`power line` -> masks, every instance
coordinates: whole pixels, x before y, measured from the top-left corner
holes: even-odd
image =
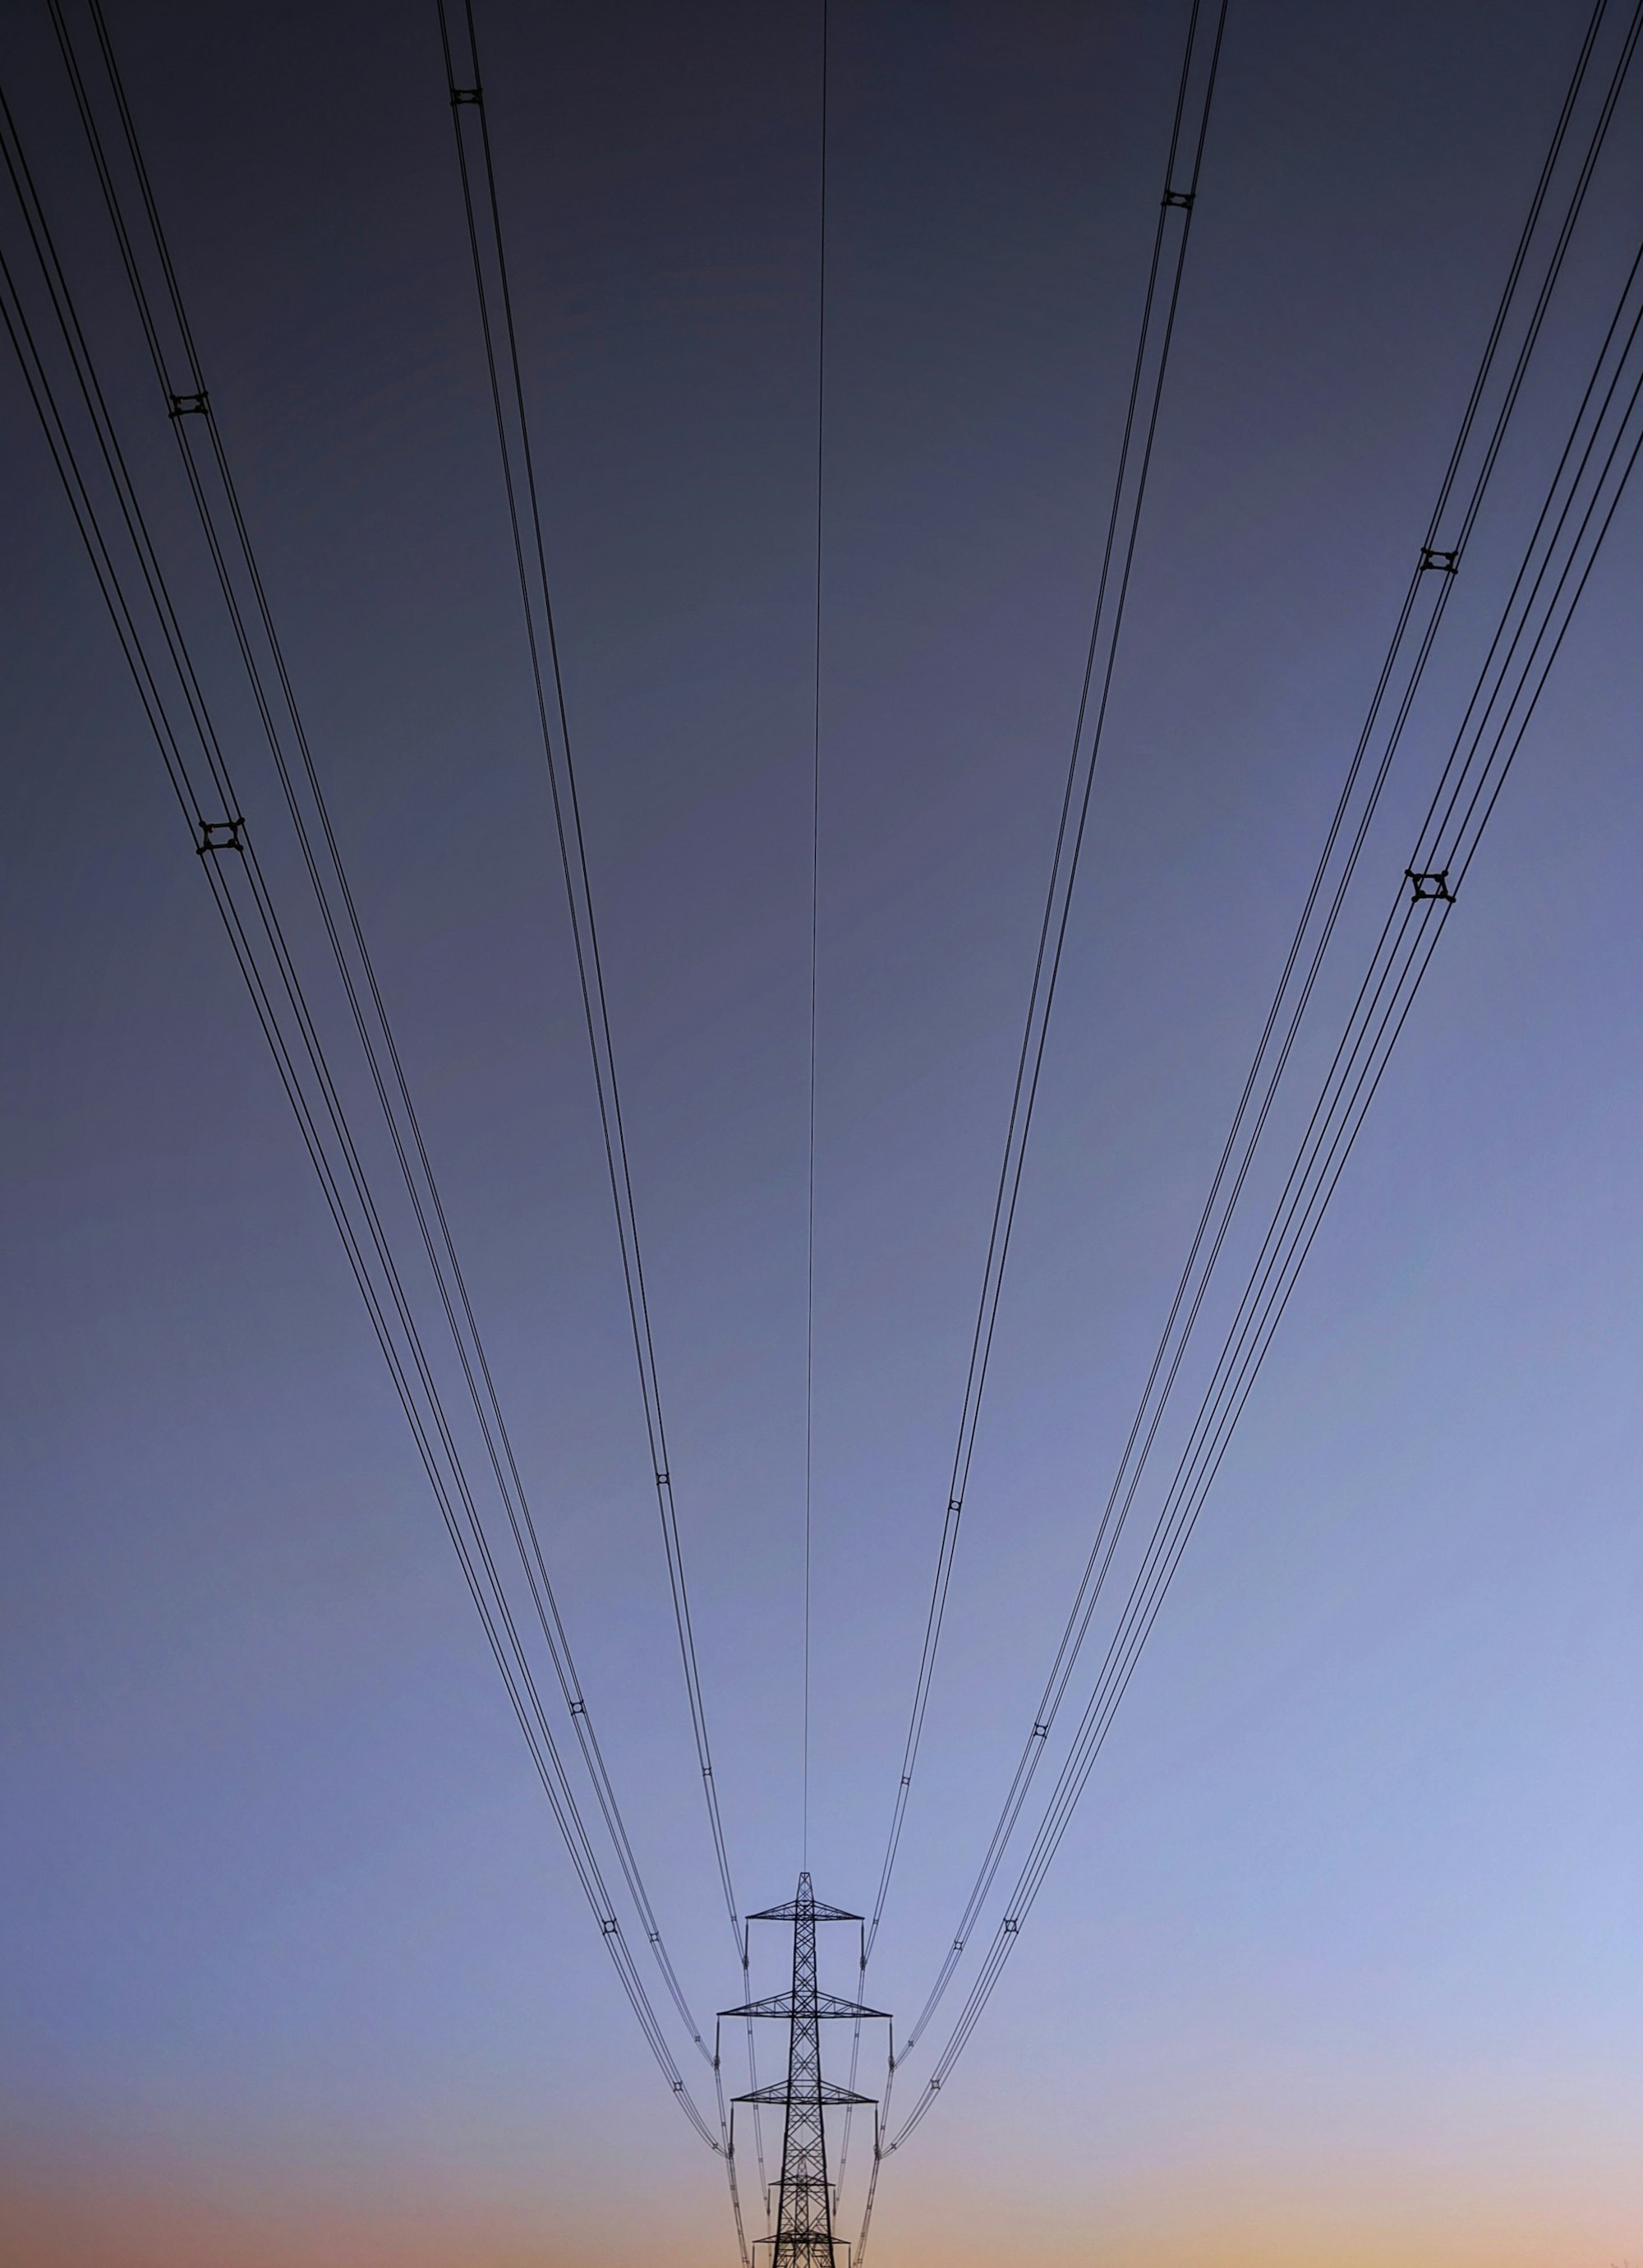
[[[462,0],[466,67],[459,71],[447,0],[436,0],[493,412],[502,462],[539,733],[547,769],[623,1273],[689,1712],[717,1871],[739,1961],[746,1967],[746,1946],[733,1884],[714,1769],[671,1477],[628,1154],[576,784],[510,277],[472,0]],[[479,165],[469,165],[468,131],[477,134]]]
[[[1591,57],[1607,0],[1598,0],[1577,61],[1390,644],[1276,990],[1143,1388],[1065,1627],[1020,1752],[1015,1773],[952,1940],[904,2051],[917,2043],[957,1968],[1045,1751],[1120,1531],[1149,1457],[1280,1082],[1287,1069],[1455,583],[1453,568],[1473,530],[1642,26],[1643,7],[1634,18],[1610,77],[1500,394],[1493,423],[1449,549],[1436,549],[1481,408],[1486,397]],[[1355,814],[1353,799],[1384,710],[1391,711],[1378,762]],[[1345,858],[1331,890],[1327,887],[1337,849],[1346,841]],[[1264,1064],[1272,1064],[1264,1094],[1256,1099]],[[1311,948],[1298,988],[1295,986],[1309,935]],[[1399,673],[1406,646],[1415,646],[1412,662]],[[1287,1000],[1290,1017],[1273,1053]]]
[[[517,1631],[495,1601],[495,1567],[466,1499],[459,1512],[440,1456],[450,1448],[424,1415],[417,1395],[430,1385],[396,1281],[382,1291],[372,1278],[372,1248],[380,1234],[380,1219],[369,1218],[363,1234],[351,1219],[348,1186],[359,1164],[343,1137],[343,1171],[340,1174],[326,1152],[326,1118],[337,1108],[334,1086],[318,1062],[312,1029],[243,817],[210,815],[223,808],[215,795],[203,799],[180,758],[178,728],[161,705],[153,656],[143,651],[129,595],[119,586],[106,531],[97,522],[88,487],[8,262],[0,254],[0,311],[116,634],[180,807],[187,818],[234,954],[354,1273],[504,1683],[583,1887],[604,1929],[620,1978],[662,2067],[706,2140],[717,2148],[688,2099],[621,1937],[527,1667],[520,1665]],[[272,979],[259,964],[256,934],[223,880],[223,860],[230,856],[245,869],[257,920],[275,961]],[[301,1056],[306,1049],[321,1088],[318,1107],[304,1088]],[[282,1026],[281,990],[299,1027],[295,1045]],[[396,1341],[396,1326],[413,1344],[409,1366]],[[370,1204],[356,1180],[354,1198]]]
[[[1634,13],[1550,250],[1450,549],[1434,549],[1485,400],[1587,70],[1603,11],[1602,0],[1592,18],[1519,241],[1422,545],[1309,888],[1170,1309],[1069,1614],[994,1829],[950,1944],[906,2048],[913,2048],[957,1970],[1042,1760],[1119,1537],[1149,1457],[1219,1257],[1331,939],[1456,580],[1452,571],[1430,568],[1432,558],[1456,559],[1478,517],[1564,261],[1643,21],[1643,7]],[[1391,724],[1353,828],[1353,798],[1386,705],[1391,705]],[[1293,985],[1319,906],[1324,909],[1298,990]],[[1347,849],[1332,891],[1324,891],[1342,836]],[[1273,1052],[1286,1000],[1293,1004],[1283,1038]],[[1400,679],[1400,654],[1414,641],[1414,661]],[[1423,620],[1418,595],[1434,585],[1434,598]],[[1270,1054],[1273,1067],[1258,1106],[1255,1093]]]
[[[1225,30],[1229,0],[1221,0],[1211,35],[1205,33],[1201,0],[1191,2],[1143,305],[1052,863],[999,1172],[937,1557],[890,1828],[869,1921],[862,1944],[863,1977],[881,1926],[899,1852],[935,1673],[1051,1013],[1091,800],[1183,282]],[[883,2153],[881,2134],[877,2129],[856,2259],[862,2258],[873,2214]],[[854,2112],[847,2111],[840,2149],[840,2183],[847,2159]],[[854,2032],[849,2083],[854,2086],[860,2063],[861,2025]],[[1184,182],[1177,171],[1184,149],[1191,154]],[[1174,240],[1165,291],[1166,245]],[[1139,459],[1132,462],[1138,433],[1143,435]]]
[[[821,0],[805,1277],[801,1867],[808,1867],[810,1797],[818,944],[823,647],[829,0]]]
[[[624,1119],[577,789],[519,348],[473,0],[462,0],[466,67],[459,72],[448,0],[436,2],[481,334],[539,728],[550,787],[678,1641],[708,1822],[727,1918],[746,1978],[748,1948],[732,1878],[715,1776],[675,1500]],[[740,2241],[744,2242],[728,2126],[724,2151]],[[745,2037],[750,2080],[757,2087],[753,2024],[747,2022]],[[761,2191],[765,2189],[762,2132],[756,2129]],[[470,166],[468,136],[477,132],[479,166]]]
[[[183,414],[172,418],[197,512],[288,808],[428,1256],[539,1620],[619,1859],[672,1998],[698,2045],[706,2047],[690,2014],[642,1878],[572,1655],[448,1219],[350,886],[202,369],[99,0],[87,1],[187,374],[191,394],[181,398],[173,391],[165,351],[92,107],[59,0],[48,1],[160,388],[169,402],[189,397],[207,405],[197,421],[209,439],[210,456],[301,763],[345,920],[340,930],[222,538],[192,446],[195,418]],[[362,995],[371,1006],[405,1126],[402,1138]],[[356,981],[347,947],[351,944],[360,973]]]
[[[985,2006],[1061,1838],[1151,1629],[1423,978],[1441,930],[1527,729],[1643,442],[1637,417],[1643,381],[1635,350],[1643,330],[1643,301],[1632,312],[1643,251],[1632,263],[1512,586],[1356,1001],[1218,1359],[1082,1720],[985,1962],[924,2094],[889,2146],[896,2148],[928,2111]],[[935,1992],[908,2042],[929,2021]]]
[[[80,534],[261,1026],[359,1287],[522,1730],[623,1984],[665,2076],[705,2140],[719,2148],[688,2095],[629,1953],[535,1683],[390,1240],[271,895],[77,315],[9,107],[4,107],[5,160],[45,291],[165,659],[157,659],[138,619],[138,596],[127,585],[13,271],[5,264],[5,321]],[[208,799],[196,790],[182,743],[185,733],[198,741],[212,788]],[[113,188],[71,48],[64,47],[107,191]],[[173,423],[196,414],[210,423],[202,383],[182,409],[172,397]],[[180,733],[160,681],[169,667],[187,724]],[[138,275],[132,271],[150,346],[158,342]],[[243,877],[251,901],[249,919],[239,905],[232,877]],[[626,1871],[625,1830],[606,1815]],[[248,666],[244,619],[225,591]],[[132,249],[115,201],[111,205],[126,256]],[[681,2016],[701,2043],[682,1997],[676,1994]],[[555,1638],[554,1616],[543,1618],[550,1651]],[[101,18],[97,28],[118,90]],[[554,1654],[563,1683],[569,1657]],[[447,1301],[458,1353],[466,1356]]]
[[[863,1977],[883,1920],[913,1787],[957,1546],[965,1496],[1047,1034],[1100,750],[1185,266],[1227,19],[1228,0],[1222,0],[1207,33],[1201,0],[1191,0],[1155,232],[1048,885],[1037,947],[987,1247],[935,1573],[900,1769],[873,1907],[862,1948]],[[868,2240],[882,2154],[876,2143],[857,2257]],[[852,2115],[847,2112],[840,2151],[840,2181],[849,2149]],[[857,2025],[852,2046],[851,2084],[855,2083],[862,2032]],[[1191,154],[1184,182],[1177,172],[1184,150]]]
[[[1185,271],[1229,4],[1221,0],[1212,32],[1200,38],[1202,0],[1192,1],[1082,681],[993,1211],[949,1490],[891,1818],[866,1939],[869,1958],[882,1922],[906,1815],[945,1613],[1047,1032],[1067,932],[1072,895],[1087,827]],[[1177,163],[1186,154],[1186,173],[1177,179]]]
[[[1475,381],[1436,504],[1427,541],[1421,551],[1421,565],[1416,570],[1386,664],[1374,695],[1369,718],[1349,770],[1349,777],[1326,843],[1326,847],[1251,1070],[1090,1558],[1090,1562],[998,1826],[995,1830],[951,1948],[939,1971],[935,1984],[899,2060],[904,2061],[930,2019],[965,1948],[965,1940],[979,1910],[980,1900],[996,1875],[1011,1828],[1024,1804],[1027,1787],[1041,1760],[1055,1710],[1065,1690],[1067,1677],[1070,1675],[1069,1648],[1075,1654],[1093,1609],[1093,1596],[1088,1596],[1092,1574],[1096,1576],[1095,1589],[1098,1591],[1116,1543],[1116,1536],[1109,1543],[1104,1557],[1100,1556],[1107,1521],[1124,1478],[1125,1467],[1133,1450],[1138,1432],[1147,1414],[1147,1406],[1320,892],[1322,889],[1333,846],[1346,815],[1353,781],[1361,766],[1383,701],[1387,697],[1389,686],[1393,682],[1394,666],[1410,622],[1415,590],[1421,581],[1424,570],[1438,569],[1438,600],[1433,616],[1427,622],[1420,640],[1412,680],[1403,690],[1387,751],[1384,754],[1374,784],[1370,808],[1384,782],[1386,768],[1404,726],[1452,581],[1460,550],[1474,525],[1490,474],[1502,442],[1507,423],[1521,387],[1529,355],[1537,336],[1577,217],[1626,71],[1636,44],[1643,9],[1634,15],[1599,110],[1594,131],[1566,208],[1538,294],[1532,308],[1522,342],[1498,412],[1494,429],[1490,437],[1457,535],[1447,552],[1434,552],[1439,539],[1439,530],[1487,383],[1550,182],[1560,151],[1603,14],[1603,0],[1595,9],[1583,43],[1568,93],[1560,114],[1477,379]],[[1019,1891],[1001,1926],[988,1960],[987,1969],[977,1984],[959,2029],[910,2119],[896,2135],[897,2146],[928,2110],[975,2022],[1017,1934],[1023,1917],[1023,1904]],[[1109,1688],[1107,1715],[1098,1726],[1096,1741],[1104,1737],[1105,1723],[1110,1722],[1111,1710],[1115,1708],[1162,1600],[1162,1588],[1151,1599],[1145,1618],[1133,1632],[1136,1643],[1121,1667],[1121,1676],[1116,1688]],[[1361,817],[1353,838],[1346,873],[1336,893],[1321,944],[1310,969],[1295,1014],[1297,1020],[1309,997],[1317,974],[1317,959],[1321,957],[1322,945],[1326,943],[1359,850],[1361,847],[1369,812]],[[1229,1414],[1230,1422],[1221,1430],[1212,1466],[1199,1476],[1200,1485],[1197,1501],[1201,1504],[1203,1492],[1213,1479],[1234,1424],[1253,1381],[1253,1372],[1243,1382],[1243,1392]],[[1620,317],[1618,308],[1579,413],[1571,441],[1560,463],[1566,465]],[[1436,863],[1419,846],[1409,880],[1418,893],[1421,883],[1414,878],[1436,880],[1427,876],[1425,869]],[[1395,988],[1393,1000],[1397,1017],[1390,1027],[1390,1036],[1395,1038],[1407,1012],[1413,991],[1403,998]],[[1324,1204],[1345,1162],[1345,1152],[1355,1138],[1355,1124],[1348,1134],[1341,1152],[1334,1160],[1332,1176],[1328,1180],[1324,1195]],[[1071,1786],[1069,1800],[1063,1805],[1061,1828],[1093,1763],[1093,1753],[1088,1761],[1082,1776]],[[1280,1075],[1294,1041],[1294,1025],[1286,1036],[1273,1082]],[[1273,1094],[1269,1088],[1256,1122],[1251,1145],[1265,1124]],[[1303,1260],[1322,1213],[1311,1219],[1298,1253]],[[1366,1110],[1385,1059],[1374,1072],[1367,1093],[1361,1094],[1362,1107]],[[1241,1189],[1249,1159],[1247,1153],[1233,1186],[1229,1204]],[[1282,1303],[1287,1301],[1287,1288],[1283,1289],[1280,1301],[1267,1318],[1274,1330],[1282,1310]],[[1218,1254],[1227,1228],[1224,1218],[1211,1250],[1211,1265]],[[1181,1359],[1178,1348],[1165,1386],[1172,1385]],[[1169,1560],[1163,1584],[1166,1584],[1178,1559],[1179,1550]],[[1127,1511],[1139,1476],[1132,1479],[1123,1510]],[[1190,1320],[1195,1321],[1204,1286],[1192,1303]],[[1266,1331],[1255,1366],[1270,1343],[1271,1330]],[[1149,1447],[1158,1423],[1156,1412],[1147,1438]],[[1498,778],[1492,788],[1489,808],[1500,791],[1500,780]],[[1517,737],[1520,739],[1528,716],[1521,719]],[[1053,1845],[1044,1856],[1043,1864],[1047,1867]],[[1185,1534],[1179,1535],[1179,1549],[1185,1549]],[[1544,524],[1544,511],[1536,533]],[[870,2222],[871,2191],[867,2213]],[[1589,572],[1590,560],[1588,560],[1585,572]],[[1355,1123],[1361,1124],[1361,1114]],[[1054,1841],[1059,1844],[1059,1831]]]

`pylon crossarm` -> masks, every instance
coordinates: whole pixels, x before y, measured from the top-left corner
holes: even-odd
[[[821,2080],[814,2098],[824,2107],[855,2105],[877,2107],[876,2098],[862,2095],[831,2081]],[[772,2083],[755,2091],[732,2098],[736,2102],[785,2106],[788,2100],[788,2083],[784,2080]]]
[[[888,2020],[888,2014],[839,1996],[813,1989],[803,1997],[803,2006],[797,2006],[794,1992],[777,1993],[720,2013],[722,2017],[766,2017],[790,2020],[796,2015],[813,2015],[818,2019],[843,2019],[853,2018]]]

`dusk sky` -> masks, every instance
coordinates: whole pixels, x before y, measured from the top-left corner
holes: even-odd
[[[488,1651],[9,349],[0,339],[5,821],[1,828],[0,2263],[4,2268],[731,2268],[722,2169],[680,2118],[623,2000]],[[1628,490],[1141,1661],[999,1989],[929,2117],[884,2165],[873,2268],[1603,2268],[1643,2261],[1643,492]],[[1030,1725],[1423,539],[1588,18],[1588,0],[1232,0],[1109,713],[916,1785],[867,1996],[906,2027],[924,2000]],[[1158,210],[1187,9],[1163,0],[831,0],[817,1001],[812,1815],[817,1896],[870,1907],[899,1769]],[[786,1899],[799,1866],[820,18],[818,7],[475,0],[656,1361],[737,1896]],[[104,0],[211,395],[611,1773],[693,2006],[742,1999],[699,1793],[546,778],[531,694],[433,0]],[[1620,97],[1296,1061],[1297,1136],[1417,833],[1638,245],[1643,58]],[[344,1033],[43,0],[0,7],[0,77],[327,1032]],[[1632,18],[1612,0],[1572,134],[1584,145]],[[27,239],[0,178],[0,251],[19,276]],[[824,1945],[825,1984],[854,1989],[854,1935]],[[753,1989],[785,1983],[780,1933],[755,1944]]]

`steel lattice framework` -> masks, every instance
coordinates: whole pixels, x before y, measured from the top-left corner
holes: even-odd
[[[721,2013],[727,2017],[768,2018],[788,2021],[789,2029],[787,2078],[737,2098],[737,2102],[781,2107],[785,2115],[775,2235],[759,2242],[771,2248],[769,2268],[835,2268],[834,2203],[827,2161],[825,2111],[832,2107],[855,2104],[877,2109],[874,2100],[824,2079],[821,2065],[820,2022],[827,2019],[888,2019],[886,2014],[818,1988],[816,1933],[818,1922],[862,1922],[862,1917],[815,1901],[810,1874],[802,1872],[794,1900],[749,1916],[752,1921],[791,1922],[793,1931],[792,1988]]]

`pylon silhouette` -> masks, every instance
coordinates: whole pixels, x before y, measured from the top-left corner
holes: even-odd
[[[818,1922],[858,1922],[862,1917],[815,1901],[810,1874],[801,1872],[795,1900],[748,1916],[749,1921],[791,1922],[793,1932],[792,1988],[721,2013],[726,2016],[785,2020],[789,2026],[787,2079],[736,2098],[737,2102],[783,2107],[785,2118],[775,2234],[755,2245],[772,2247],[769,2268],[835,2268],[834,2202],[827,2163],[825,2111],[835,2106],[854,2104],[877,2108],[876,2101],[824,2079],[821,2067],[819,2022],[833,2018],[886,2018],[886,2013],[818,1989],[816,1933]]]

